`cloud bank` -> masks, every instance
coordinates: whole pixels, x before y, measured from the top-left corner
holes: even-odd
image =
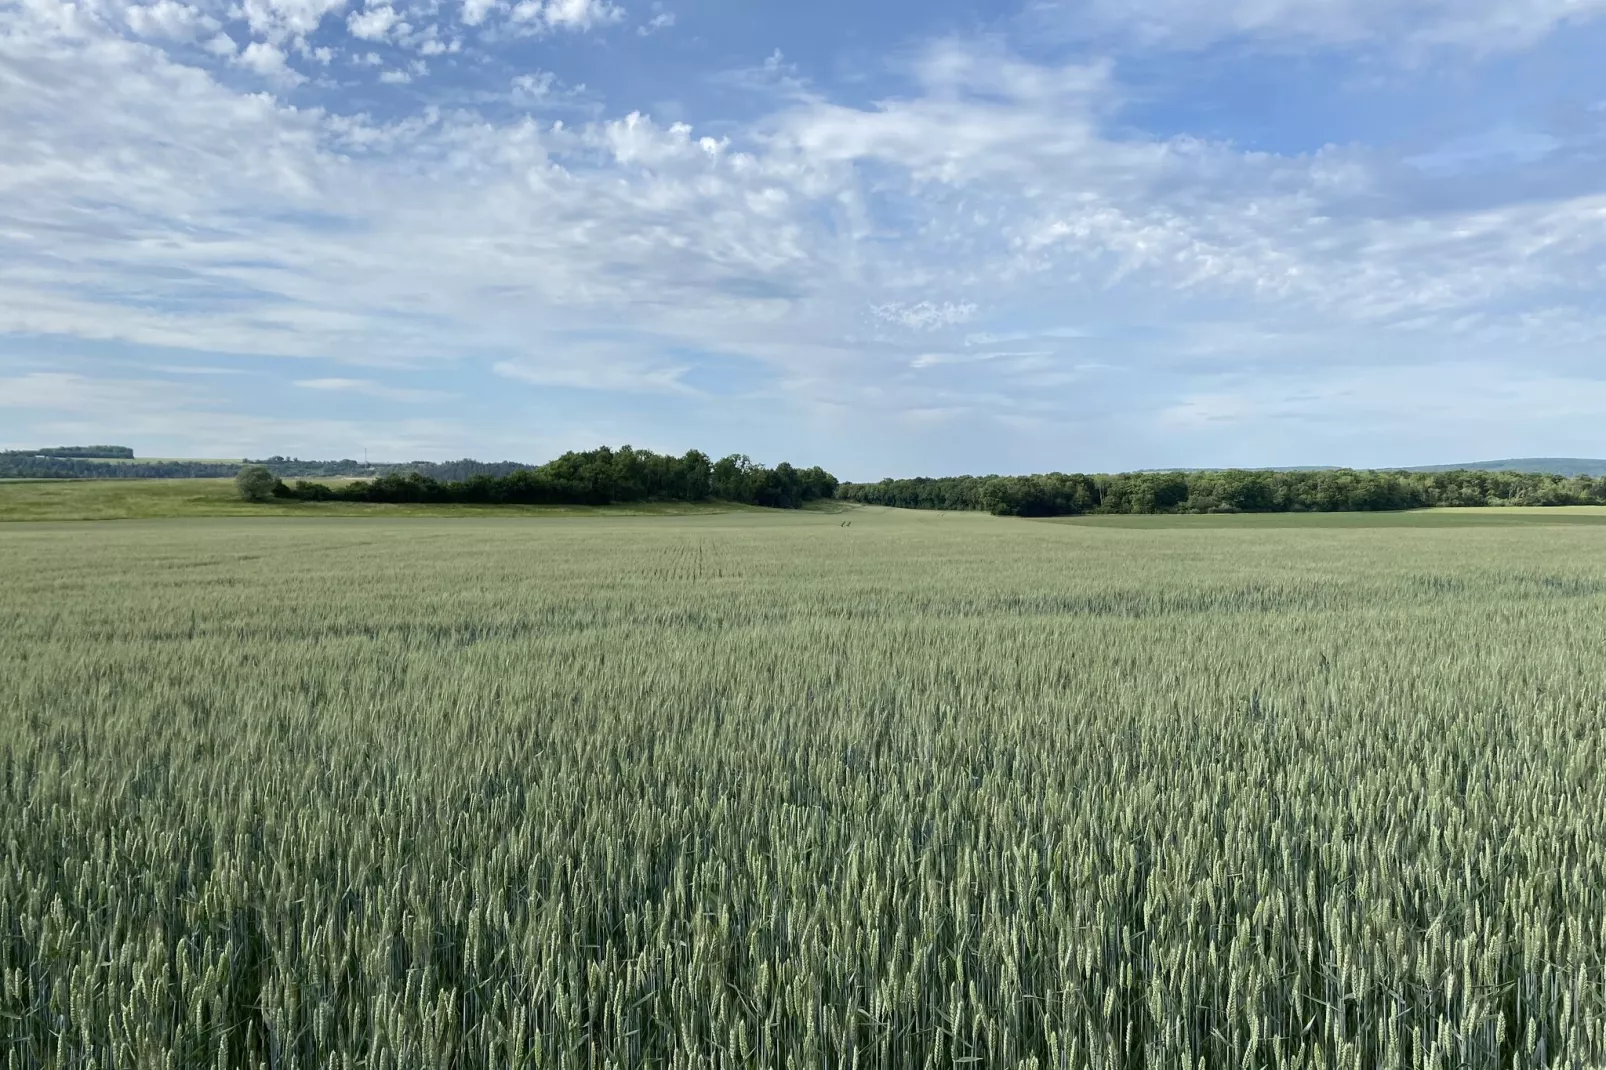
[[[240,7],[25,0],[0,6],[0,183],[0,311],[10,408],[39,414],[12,434],[38,436],[98,418],[133,431],[161,418],[212,449],[236,394],[162,394],[120,365],[144,350],[279,362],[300,396],[411,406],[463,398],[462,417],[436,421],[402,444],[454,454],[533,440],[475,423],[475,391],[394,385],[386,377],[480,371],[490,393],[561,391],[707,402],[697,367],[761,366],[740,405],[763,404],[764,417],[653,410],[648,425],[678,445],[708,420],[866,476],[879,467],[1122,467],[1166,461],[1385,461],[1367,453],[1383,427],[1400,462],[1471,449],[1479,429],[1433,395],[1519,396],[1535,407],[1587,394],[1600,339],[1606,193],[1587,186],[1544,197],[1486,195],[1445,208],[1404,160],[1357,143],[1284,154],[1123,125],[1121,64],[1088,51],[1032,60],[1000,37],[930,39],[899,60],[880,94],[851,101],[797,81],[745,121],[699,124],[638,112],[552,113],[552,77],[519,74],[498,98],[447,93],[359,108],[338,80],[366,68],[371,44],[387,50],[365,91],[415,92],[438,77],[426,56],[473,59],[512,34],[673,33],[676,19],[660,8],[637,13],[597,0],[348,5],[339,0],[248,0]],[[1360,0],[1115,5],[1099,1],[1037,12],[1166,49],[1232,36],[1359,45],[1383,35],[1404,9]],[[1416,4],[1405,39],[1473,51],[1523,46],[1606,5],[1512,3]],[[82,341],[85,376],[38,352],[37,339]],[[1288,414],[1299,414],[1328,455],[1313,458]],[[1408,425],[1410,411],[1433,412],[1433,439]],[[553,440],[605,426],[589,416]],[[1513,424],[1512,447],[1539,423]]]

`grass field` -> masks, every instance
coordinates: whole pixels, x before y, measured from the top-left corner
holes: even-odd
[[[1182,515],[1166,514],[1094,515],[1036,520],[1036,523],[1171,531],[1212,529],[1281,528],[1311,530],[1382,528],[1486,528],[1492,526],[1545,526],[1606,524],[1606,508],[1598,506],[1503,506],[1495,507],[1468,507],[1391,511],[1213,514]]]
[[[648,503],[632,506],[502,506],[382,504],[374,503],[273,501],[253,504],[240,499],[232,479],[156,479],[148,480],[0,480],[0,522],[221,517],[452,517],[497,517],[641,515],[675,515],[717,513],[748,508],[721,503]],[[318,481],[335,486],[350,481],[332,477]]]
[[[845,515],[761,512],[675,517],[204,520],[0,525],[0,1039],[6,1067],[1421,1067],[1597,1067],[1606,1053],[1606,665],[1606,528],[1562,513],[1274,524],[1241,517],[1034,522],[860,509]]]

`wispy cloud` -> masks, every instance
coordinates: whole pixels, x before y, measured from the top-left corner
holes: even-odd
[[[411,389],[392,387],[372,380],[334,377],[297,380],[292,384],[301,389],[325,392],[355,394],[388,401],[414,403],[438,400],[452,396],[446,393],[430,390]]]
[[[680,381],[686,370],[683,366],[656,366],[651,364],[584,359],[566,363],[552,363],[527,360],[510,360],[497,362],[492,368],[497,376],[537,386],[628,393],[651,393],[692,394],[692,390]]]
[[[1053,351],[1038,350],[1034,351],[989,351],[975,352],[921,353],[909,363],[912,368],[923,368],[946,365],[971,364],[1002,360],[1036,360],[1053,356]]]
[[[964,302],[958,303],[946,301],[939,303],[924,300],[912,303],[891,303],[872,305],[871,310],[879,319],[915,330],[930,331],[965,323],[974,318],[978,311],[978,306],[973,303]]]
[[[661,3],[654,3],[652,15],[637,27],[637,35],[645,37],[670,28],[676,24],[676,16],[672,11],[664,10]]]
[[[965,336],[965,345],[979,345],[984,346],[1019,341],[1038,339],[1080,339],[1090,337],[1090,332],[1082,328],[1061,326],[1038,329],[1020,329],[1016,330],[970,333]]]
[[[130,29],[142,37],[153,37],[188,42],[206,34],[216,33],[221,25],[217,19],[192,6],[170,0],[158,0],[154,4],[129,6],[123,10],[123,17]]]
[[[159,373],[175,375],[220,376],[234,376],[246,374],[244,369],[233,367],[197,365],[181,365],[163,364],[151,366],[151,370]]]
[[[759,363],[792,415],[744,426],[813,440],[825,428],[882,427],[897,414],[971,414],[1015,435],[1032,418],[1096,445],[1110,438],[1088,430],[1092,363],[1133,368],[1109,407],[1181,436],[1268,416],[1264,399],[1213,378],[1226,365],[1309,387],[1321,412],[1345,407],[1321,386],[1377,367],[1522,360],[1555,382],[1572,382],[1606,336],[1598,298],[1606,259],[1606,193],[1595,178],[1565,189],[1493,186],[1458,200],[1424,195],[1493,154],[1506,169],[1542,168],[1560,149],[1522,132],[1448,139],[1437,155],[1362,144],[1259,148],[1185,131],[1187,114],[1147,131],[1131,109],[1121,61],[1086,56],[1127,46],[1153,56],[1228,39],[1367,43],[1387,34],[1455,49],[1508,48],[1598,16],[1606,0],[1384,4],[1380,0],[1076,3],[1099,48],[1021,53],[1003,35],[929,40],[845,87],[776,53],[756,68],[728,55],[707,62],[737,75],[688,80],[743,94],[742,120],[702,121],[695,99],[649,112],[609,106],[600,91],[557,115],[559,47],[671,52],[686,34],[643,43],[637,34],[669,27],[674,13],[588,0],[469,0],[461,5],[303,0],[243,0],[241,6],[30,1],[0,19],[0,145],[5,224],[0,230],[0,332],[195,352],[197,365],[156,368],[200,387],[235,355],[329,360],[368,371],[289,380],[302,390],[404,403],[449,399],[387,384],[373,366],[406,366],[410,377],[460,361],[501,381],[491,400],[532,404],[555,391],[644,396],[661,407],[708,395],[678,352],[716,352]],[[76,396],[114,397],[125,373],[92,379],[7,380],[8,412],[55,411]],[[197,396],[162,410],[189,420],[238,410]],[[1397,390],[1431,392],[1425,378],[1400,376]]]

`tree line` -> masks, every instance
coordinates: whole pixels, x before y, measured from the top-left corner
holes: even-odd
[[[392,503],[591,505],[653,501],[689,502],[715,500],[778,508],[798,508],[809,501],[834,497],[839,481],[819,466],[801,469],[784,462],[770,468],[737,453],[715,462],[697,449],[678,457],[625,447],[566,453],[551,462],[498,475],[481,472],[460,480],[440,480],[416,471],[389,473],[376,478],[335,486],[303,480],[288,485],[264,468],[256,465],[239,473],[241,492],[248,498],[276,498],[309,501],[351,501]]]
[[[442,481],[461,481],[476,475],[503,476],[536,466],[514,462],[481,462],[470,459],[442,462],[411,462],[399,464],[371,464],[348,458],[336,460],[309,460],[280,456],[240,461],[135,460],[133,451],[125,447],[97,446],[0,451],[0,478],[21,479],[138,479],[227,478],[236,476],[244,466],[261,466],[277,477],[363,478],[377,475],[414,472]]]
[[[1241,470],[1149,472],[1108,475],[1049,473],[1040,475],[888,479],[875,483],[843,483],[836,489],[838,499],[892,507],[954,511],[986,511],[998,515],[1038,517],[1110,513],[1184,513],[1376,511],[1448,506],[1557,505],[1606,504],[1606,477],[1564,477],[1541,473],[1470,470],[1419,472],[1336,469],[1313,471],[1259,471]]]
[[[680,458],[627,447],[568,453],[544,465],[472,460],[371,465],[351,459],[321,461],[275,456],[254,462],[138,461],[128,446],[94,445],[0,451],[0,478],[77,479],[218,478],[254,471],[252,495],[307,500],[553,504],[605,504],[613,502],[718,500],[790,508],[821,497],[904,508],[987,511],[998,515],[1055,516],[1101,513],[1368,511],[1450,506],[1606,504],[1606,477],[1473,469],[1433,471],[1327,470],[1199,470],[1103,475],[1052,473],[1024,476],[964,476],[840,484],[821,468],[798,469],[785,462],[769,469],[740,454],[714,461],[695,449]],[[290,477],[356,477],[362,481],[332,486]]]
[[[504,477],[520,471],[530,470],[538,466],[524,463],[508,461],[496,462],[485,462],[467,458],[439,462],[417,462],[385,469],[381,474],[416,472],[420,475],[443,482],[462,482],[479,476]]]
[[[65,456],[46,451],[0,451],[0,478],[13,479],[156,479],[179,478],[223,478],[234,476],[240,469],[240,463],[222,463],[199,461],[126,461],[120,456],[97,459],[81,456]]]
[[[479,475],[504,476],[538,466],[513,461],[483,462],[467,458],[442,462],[369,463],[349,458],[334,460],[307,460],[279,455],[241,461],[136,460],[133,449],[116,445],[0,451],[0,478],[23,479],[126,479],[227,478],[236,476],[244,466],[261,466],[280,478],[360,478],[414,472],[439,481],[463,481]]]
[[[383,471],[383,467],[347,458],[336,460],[304,460],[296,458],[277,455],[259,460],[245,459],[241,466],[263,466],[279,477],[364,477]]]
[[[112,445],[91,445],[44,448],[33,452],[39,457],[102,459],[133,459],[135,455],[132,448]]]
[[[258,461],[210,460],[137,460],[133,449],[122,446],[98,445],[0,451],[0,478],[47,479],[161,479],[234,477],[244,465],[262,465],[278,476],[352,476],[372,474],[375,468],[350,459],[335,461],[309,461],[277,456]]]
[[[348,458],[336,460],[310,460],[277,455],[261,459],[246,459],[242,465],[264,467],[280,478],[302,477],[323,478],[366,478],[389,475],[405,475],[412,472],[440,481],[463,481],[479,475],[504,476],[539,466],[514,461],[484,462],[468,458],[440,462],[416,461],[397,463],[359,461]]]

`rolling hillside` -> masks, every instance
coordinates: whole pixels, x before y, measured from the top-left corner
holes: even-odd
[[[1595,477],[1606,475],[1606,459],[1582,458],[1553,458],[1519,458],[1428,466],[1421,466],[1403,469],[1407,471],[1426,472],[1466,470],[1527,472],[1553,474],[1567,477],[1585,475]]]

